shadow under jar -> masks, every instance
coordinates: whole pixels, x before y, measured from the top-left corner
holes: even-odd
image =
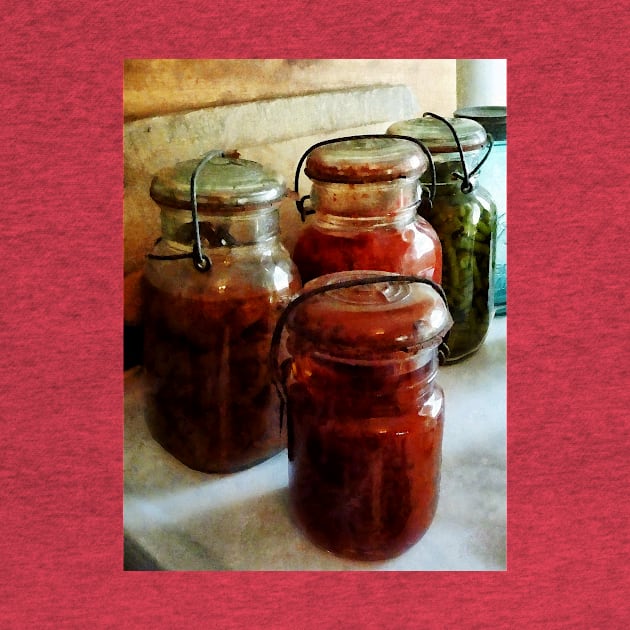
[[[431,525],[438,501],[444,412],[444,392],[435,380],[438,367],[438,346],[451,325],[450,314],[434,283],[416,277],[355,271],[327,275],[307,283],[286,317],[287,341],[290,368],[285,384],[289,433],[289,497],[291,513],[300,528],[315,544],[340,556],[363,560],[382,560],[398,556],[417,542]],[[373,283],[336,289],[339,282],[358,282]]]
[[[194,213],[191,198],[191,177],[201,162],[195,160],[179,163],[156,174],[151,185],[151,195],[161,208],[162,236],[147,259],[144,275],[145,372],[148,385],[147,422],[152,435],[166,450],[190,468],[211,473],[225,473],[247,468],[277,453],[286,446],[286,433],[279,430],[277,394],[272,384],[268,366],[268,357],[273,330],[280,313],[301,286],[297,270],[279,238],[278,206],[287,189],[280,177],[255,162],[226,157],[214,151],[197,175],[196,206]],[[195,234],[195,222],[199,229],[199,240]]]
[[[438,234],[442,247],[443,265],[441,282],[447,297],[450,311],[454,321],[449,337],[450,354],[447,363],[457,362],[475,353],[482,345],[495,312],[494,299],[494,278],[496,238],[496,205],[489,192],[479,185],[474,170],[482,161],[489,141],[484,127],[473,120],[461,118],[438,119],[427,115],[421,118],[397,122],[388,128],[387,133],[407,135],[419,139],[431,151],[436,171],[436,191],[432,206],[422,210],[423,214]],[[463,160],[458,150],[458,141],[462,150]],[[464,170],[468,176],[462,177]]]
[[[425,277],[440,283],[442,270],[441,246],[437,235],[429,223],[418,214],[422,193],[419,182],[429,163],[429,159],[417,143],[408,139],[400,139],[376,135],[368,137],[359,136],[327,141],[308,150],[305,165],[305,173],[311,181],[310,201],[312,218],[307,219],[300,199],[298,206],[306,223],[299,235],[292,255],[304,282],[329,273],[351,270],[379,270]],[[300,165],[296,177],[296,192]]]

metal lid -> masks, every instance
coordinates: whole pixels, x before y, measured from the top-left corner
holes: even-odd
[[[453,115],[458,118],[466,118],[474,120],[482,125],[492,136],[494,141],[505,141],[507,133],[506,129],[507,115],[507,107],[503,106],[480,106],[476,107],[470,107],[457,109]]]
[[[375,271],[350,271],[324,275],[305,284],[302,290],[302,294],[339,282],[390,276],[388,281],[336,289],[321,293],[316,293],[300,303],[289,316],[287,323],[288,330],[310,341],[314,347],[337,356],[358,359],[376,359],[381,355],[401,351],[407,353],[424,348],[437,346],[452,325],[452,320],[444,300],[432,286],[415,277],[411,283],[409,277]]]
[[[457,143],[449,127],[441,120],[431,117],[424,117],[396,122],[387,129],[387,134],[406,135],[415,138],[423,142],[431,153],[452,153],[457,152]],[[455,130],[463,151],[468,151],[480,149],[486,144],[487,134],[483,126],[475,121],[465,118],[445,118]]]
[[[315,148],[309,153],[304,172],[310,179],[328,182],[353,183],[383,182],[403,178],[419,177],[427,170],[428,160],[420,147],[414,141],[387,137],[387,136],[378,137],[345,139],[338,142],[329,142]]]
[[[232,157],[225,157],[218,155],[207,162],[197,177],[197,205],[200,210],[228,210],[253,209],[266,206],[282,198],[286,191],[285,183],[281,176],[256,162]],[[153,178],[150,189],[150,195],[157,203],[174,208],[191,209],[191,177],[201,159],[181,162],[161,170]]]

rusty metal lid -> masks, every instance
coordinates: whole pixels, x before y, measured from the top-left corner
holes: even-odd
[[[305,166],[305,173],[310,179],[327,182],[354,183],[384,182],[402,178],[420,177],[428,167],[428,160],[419,145],[411,140],[383,137],[360,137],[328,142],[315,148],[309,153]]]

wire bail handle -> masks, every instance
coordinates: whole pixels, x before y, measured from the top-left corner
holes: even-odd
[[[424,208],[428,205],[428,209],[430,209],[435,196],[436,186],[436,173],[432,155],[425,145],[419,140],[410,136],[391,134],[363,134],[330,139],[325,140],[314,144],[307,149],[301,157],[297,165],[294,183],[294,190],[298,196],[296,200],[296,205],[302,221],[304,224],[306,216],[316,213],[313,209],[305,209],[304,204],[305,200],[310,199],[310,194],[299,198],[299,178],[302,166],[309,154],[314,150],[325,145],[345,141],[359,139],[384,138],[396,138],[411,141],[418,145],[427,157],[431,168],[432,179],[429,198],[425,196],[425,189],[422,187],[421,201],[420,205]]]
[[[423,117],[429,116],[441,121],[449,128],[453,136],[459,153],[463,174],[459,173],[453,173],[453,178],[462,180],[461,191],[465,194],[471,193],[474,187],[470,180],[479,170],[489,156],[493,146],[493,138],[491,134],[486,132],[488,143],[487,151],[483,157],[470,173],[468,173],[460,141],[452,124],[445,118],[431,112],[424,112]]]
[[[298,306],[310,298],[323,293],[340,289],[386,282],[422,283],[430,286],[440,295],[448,312],[448,302],[444,290],[440,285],[429,279],[410,275],[399,275],[390,273],[381,275],[335,282],[304,291],[297,296],[285,307],[276,323],[272,336],[269,359],[269,368],[272,381],[280,399],[280,430],[282,430],[284,417],[286,413],[288,427],[289,423],[288,397],[286,387],[292,361],[289,357],[279,365],[278,358],[282,333],[291,312]],[[440,366],[444,364],[450,353],[447,343],[450,332],[450,328],[442,338],[437,351]]]
[[[197,181],[199,174],[205,165],[211,160],[216,157],[225,157],[224,152],[217,150],[212,150],[203,156],[191,175],[190,184],[190,199],[194,229],[195,243],[194,241],[192,256],[195,269],[200,272],[208,272],[212,267],[212,262],[208,255],[204,253],[201,240],[198,215],[197,198]]]
[[[226,157],[222,151],[214,150],[205,155],[197,165],[191,177],[190,183],[190,200],[194,229],[195,242],[194,240],[192,253],[188,253],[167,255],[158,255],[151,253],[147,253],[147,258],[157,260],[179,260],[188,258],[192,258],[195,269],[201,272],[208,272],[212,267],[212,262],[208,256],[203,252],[201,241],[197,204],[197,178],[200,171],[207,162],[217,156]],[[156,245],[163,240],[160,236],[155,242]]]

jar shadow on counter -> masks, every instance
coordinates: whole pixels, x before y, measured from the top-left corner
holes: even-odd
[[[177,521],[172,527],[172,532],[181,540],[184,535],[191,553],[197,558],[201,556],[212,559],[202,570],[269,570],[273,571],[316,570],[378,570],[384,563],[346,560],[317,547],[304,536],[294,522],[289,511],[288,489],[284,487],[273,491],[259,494],[238,502],[226,504],[219,508],[212,506]]]
[[[488,368],[496,369],[499,366],[506,366],[507,354],[507,350],[505,338],[501,337],[493,336],[489,334],[485,338],[483,342],[475,353],[466,356],[454,362],[440,366],[440,373],[438,377],[463,370],[471,363],[473,363],[476,371]],[[505,322],[505,318],[501,318],[500,322]]]
[[[146,410],[145,394],[147,390],[142,367],[135,367],[125,372],[124,429],[124,492],[126,497],[133,498],[135,494],[143,499],[152,500],[154,493],[158,495],[183,491],[203,485],[206,480],[219,479],[228,475],[209,475],[187,467],[169,453],[152,438],[145,418]]]
[[[142,326],[138,325],[129,325],[125,323],[123,331],[123,369],[126,371],[142,364],[143,362],[144,342],[143,338],[144,334],[144,330]]]

